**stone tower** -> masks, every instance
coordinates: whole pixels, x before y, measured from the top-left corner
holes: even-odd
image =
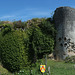
[[[75,54],[75,9],[70,7],[60,7],[56,9],[54,14],[55,26],[55,27],[57,31],[56,37],[55,50],[54,55],[57,60],[62,60],[66,58],[68,56],[74,56]]]

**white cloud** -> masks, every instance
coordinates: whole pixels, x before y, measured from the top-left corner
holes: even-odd
[[[13,19],[17,20],[21,19],[22,20],[26,20],[36,17],[50,17],[51,16],[52,10],[46,10],[39,8],[41,9],[35,8],[23,8],[23,9],[12,12],[11,13],[4,16],[0,17],[1,20],[15,20]]]
[[[11,16],[7,15],[8,16],[4,16],[0,17],[0,19],[2,19],[11,18],[15,16]]]

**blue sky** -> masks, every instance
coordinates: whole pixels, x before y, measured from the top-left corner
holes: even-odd
[[[0,0],[0,20],[3,21],[1,20],[8,21],[6,20],[10,21],[19,20],[26,21],[33,18],[44,18],[51,17],[51,16],[55,9],[61,6],[67,6],[75,8],[75,0]]]

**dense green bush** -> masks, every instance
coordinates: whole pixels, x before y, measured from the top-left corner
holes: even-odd
[[[34,63],[37,60],[37,58],[42,58],[44,54],[48,54],[51,53],[53,50],[54,49],[54,34],[55,34],[55,31],[53,27],[49,22],[48,25],[47,25],[47,22],[44,22],[43,24],[41,23],[42,26],[39,26],[35,24],[35,23],[32,25],[32,27],[29,28],[28,30],[28,35],[29,35],[29,54],[30,56],[29,57],[31,57],[31,61],[33,59],[34,60]],[[46,25],[47,25],[47,26]],[[51,32],[51,33],[50,33]]]
[[[12,28],[10,25],[11,24],[3,24],[3,28],[1,29],[2,33],[3,36],[8,33],[11,32]]]
[[[56,31],[53,23],[52,23],[48,20],[46,19],[42,19],[44,20],[40,22],[42,23],[38,26],[41,28],[42,32],[48,36],[48,35],[52,38],[56,37],[55,36]]]
[[[50,23],[49,19],[41,18],[43,19],[34,18],[36,19],[28,20],[27,22],[15,21],[14,21],[12,25],[14,26],[11,26],[11,24],[3,24],[3,28],[1,32],[0,33],[0,55],[3,66],[8,69],[8,70],[12,72],[17,71],[18,71],[22,68],[26,67],[28,64],[32,64],[33,62],[35,63],[37,59],[39,59],[43,57],[43,55],[48,54],[52,52],[53,52],[54,46],[54,45],[55,29],[53,24]],[[17,28],[21,28],[26,30],[25,31],[18,29],[20,30],[13,30]]]
[[[28,62],[27,60],[28,60],[26,49],[24,43],[24,41],[22,40],[26,39],[26,36],[24,32],[18,31],[13,31],[15,32],[10,32],[7,34],[3,36],[0,34],[0,55],[3,66],[8,69],[8,70],[12,72],[17,71],[18,71],[22,68],[27,66]]]

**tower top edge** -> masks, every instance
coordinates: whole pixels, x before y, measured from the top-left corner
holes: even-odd
[[[57,8],[56,7],[56,11],[58,9],[71,9],[75,10],[75,8],[74,8],[67,6],[62,6]]]

